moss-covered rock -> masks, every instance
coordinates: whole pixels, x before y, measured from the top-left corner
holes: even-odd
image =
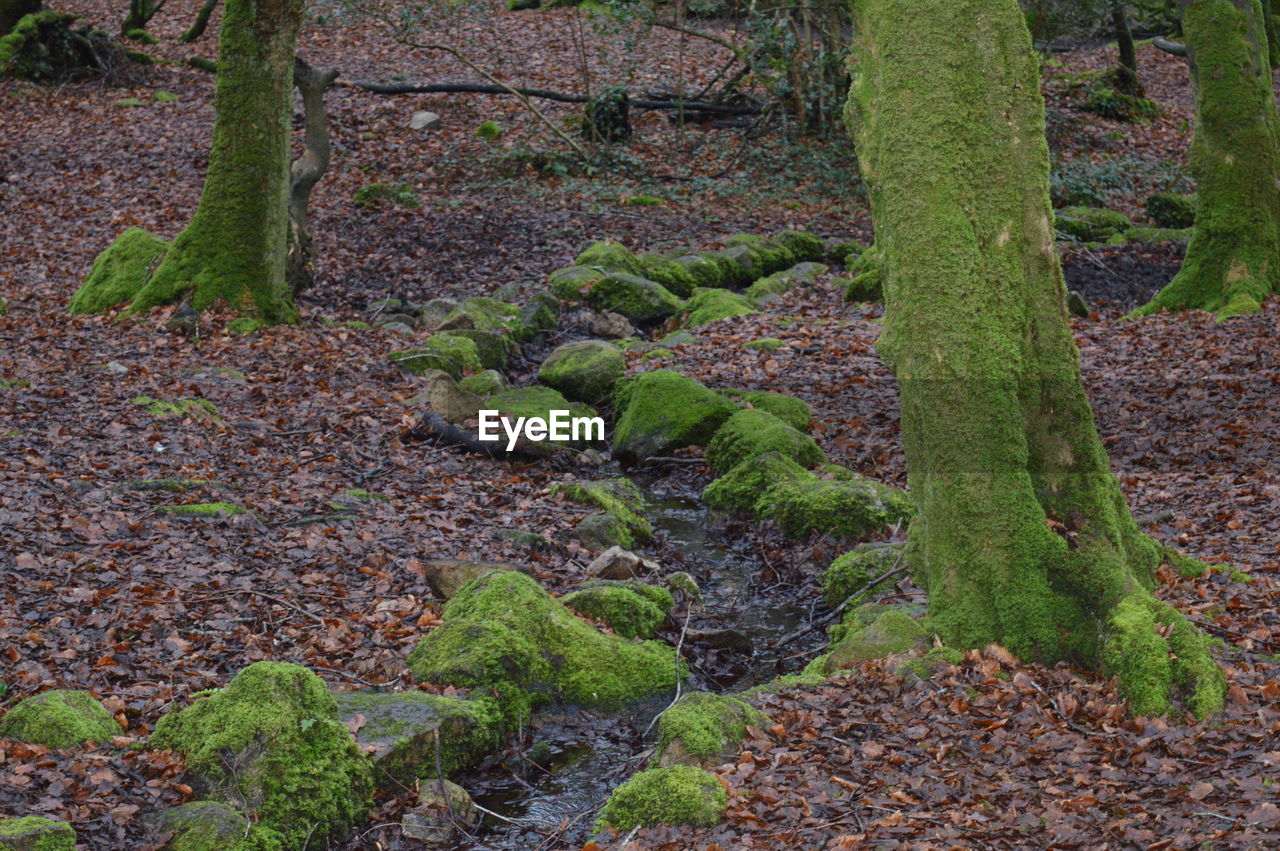
[[[1121,213],[1103,208],[1077,206],[1065,208],[1055,213],[1054,224],[1056,230],[1082,242],[1102,241],[1116,235],[1121,234],[1133,227],[1133,223]]]
[[[520,306],[491,297],[473,297],[465,299],[459,306],[436,326],[437,330],[444,331],[449,330],[472,329],[505,333],[516,339],[524,339],[529,336],[521,324],[522,310]]]
[[[0,851],[76,851],[77,836],[73,828],[67,823],[36,816],[26,816],[21,818],[0,819]]]
[[[523,342],[532,339],[541,333],[554,330],[558,325],[559,301],[556,295],[547,291],[542,291],[531,296],[520,309],[519,318],[519,327],[515,334],[515,338]]]
[[[415,406],[421,404],[451,423],[462,423],[476,416],[482,402],[481,396],[463,389],[462,385],[467,379],[462,382],[455,381],[453,376],[441,370],[429,369],[419,374],[419,379],[427,387],[424,391],[410,398],[407,403]],[[489,371],[477,375],[496,374]]]
[[[587,340],[560,345],[541,364],[538,371],[539,380],[563,393],[567,398],[590,403],[595,403],[608,397],[616,384],[622,377],[626,368],[625,358],[616,345],[599,340]]]
[[[424,341],[417,347],[390,353],[387,358],[403,371],[419,376],[429,370],[440,370],[457,379],[468,373],[481,371],[483,367],[475,341],[465,337],[436,334]]]
[[[631,530],[618,518],[606,512],[597,512],[582,518],[574,528],[573,535],[584,548],[593,553],[599,554],[613,547],[620,547],[624,549],[631,549],[636,545]]]
[[[770,337],[766,337],[748,341],[743,344],[743,348],[753,351],[773,352],[781,348],[785,345],[784,341],[778,338]]]
[[[499,562],[494,562],[469,559],[453,559],[434,559],[423,562],[421,567],[422,575],[436,597],[443,600],[450,599],[471,582],[492,571],[518,571],[528,573],[530,568]]]
[[[671,592],[664,588],[633,580],[610,581],[602,580],[588,584],[561,599],[566,606],[579,614],[588,616],[604,622],[616,633],[625,638],[651,638],[666,619],[674,603]]]
[[[680,312],[683,301],[660,284],[642,277],[624,273],[611,273],[592,284],[585,294],[585,301],[597,310],[618,313],[640,326],[655,323]]]
[[[873,581],[895,567],[903,556],[903,548],[899,545],[890,545],[876,543],[862,545],[836,558],[822,575],[822,584],[824,600],[829,607],[834,608],[867,589]]]
[[[746,274],[750,281],[754,281],[776,272],[789,268],[800,259],[787,247],[775,241],[748,234],[738,234],[726,239],[726,250],[747,248]],[[743,258],[741,254],[734,252],[736,259],[742,262]]]
[[[372,781],[370,763],[338,718],[336,701],[322,680],[306,668],[286,663],[257,662],[242,670],[227,686],[161,718],[150,741],[152,747],[173,749],[184,755],[188,769],[217,797],[255,814],[256,820],[243,844],[247,848],[299,849],[309,842],[343,834],[366,815],[371,805]]]
[[[747,463],[740,464],[717,478],[703,491],[702,498],[712,508],[745,512],[755,512],[759,503],[774,489],[783,486],[812,480],[816,477],[789,457],[776,452],[771,452],[756,457]]]
[[[411,184],[403,183],[373,182],[364,186],[354,192],[352,198],[356,205],[364,207],[371,206],[384,201],[409,209],[418,209],[421,205],[415,189]]]
[[[666,767],[653,768],[638,773],[615,790],[604,807],[599,820],[600,825],[624,831],[637,827],[668,825],[710,826],[719,822],[728,803],[728,792],[723,782],[716,776],[696,766],[673,765]]]
[[[629,550],[636,542],[647,543],[652,537],[652,526],[643,514],[643,497],[634,483],[625,478],[609,479],[556,484],[549,490],[554,495],[559,495],[576,502],[600,508],[623,524],[627,532],[625,541],[617,542]]]
[[[168,851],[219,851],[241,847],[237,844],[244,839],[250,828],[249,820],[242,812],[225,803],[205,800],[191,802],[163,810],[143,819],[164,832],[173,834],[164,847]]]
[[[79,746],[88,741],[106,742],[123,731],[105,708],[87,692],[74,690],[52,690],[36,694],[17,703],[0,719],[0,736],[52,748],[67,748]]]
[[[511,337],[500,331],[471,328],[440,331],[430,339],[447,338],[452,337],[469,339],[474,343],[480,364],[486,370],[503,370],[507,368],[508,360],[518,348]]]
[[[552,272],[548,277],[547,282],[553,294],[562,301],[576,302],[583,298],[588,287],[607,276],[609,272],[598,268],[585,266],[570,266]]]
[[[652,641],[637,643],[600,632],[577,617],[530,578],[521,574],[492,572],[471,583],[444,606],[443,624],[422,639],[407,660],[416,680],[473,689],[491,689],[498,695],[507,722],[513,725],[526,718],[532,706],[561,699],[575,705],[611,709],[673,689],[678,676],[674,651],[667,645]]]
[[[845,301],[853,303],[878,302],[883,301],[883,276],[878,266],[852,277],[841,279]]]
[[[950,666],[958,665],[963,662],[965,657],[963,652],[954,648],[946,647],[933,647],[919,657],[907,660],[897,668],[896,672],[901,676],[908,676],[925,679]]]
[[[817,277],[829,271],[829,267],[824,264],[813,262],[802,262],[788,269],[769,275],[754,282],[745,292],[750,299],[759,299],[769,295],[778,295],[800,286],[811,286],[816,283]]]
[[[696,328],[722,319],[758,313],[750,300],[727,289],[700,289],[685,303],[682,324],[689,328]]]
[[[567,417],[574,419],[594,419],[598,416],[595,410],[584,404],[569,401],[557,390],[543,385],[507,389],[489,397],[484,404],[485,408],[499,411],[500,416],[509,418],[513,423],[520,418],[541,418],[551,423],[553,411],[567,411]],[[536,454],[552,454],[566,447],[581,448],[603,438],[603,422],[597,424],[599,428],[579,429],[576,439],[571,429],[567,430],[568,438],[564,440],[552,439],[550,433],[542,440],[530,440],[522,434],[517,443],[518,449]]]
[[[1144,204],[1148,217],[1158,228],[1183,229],[1192,227],[1195,222],[1195,209],[1194,200],[1190,197],[1169,193],[1154,193],[1146,199]]]
[[[674,262],[683,268],[688,274],[693,282],[694,287],[712,288],[725,286],[730,283],[725,272],[727,264],[720,258],[714,255],[692,253],[675,258]]]
[[[465,392],[482,397],[498,393],[508,388],[506,377],[500,372],[494,369],[487,369],[463,378],[457,382],[457,386]]]
[[[125,230],[108,249],[97,257],[88,275],[70,301],[69,312],[73,314],[99,313],[112,307],[131,301],[142,288],[149,275],[169,248],[170,244],[135,226]]]
[[[784,230],[774,236],[771,242],[788,250],[797,262],[817,262],[823,260],[827,254],[827,249],[825,241],[816,235],[800,230]]]
[[[922,643],[927,637],[927,632],[920,622],[897,610],[892,610],[879,616],[873,623],[846,636],[835,646],[827,657],[824,666],[828,673],[866,661],[909,650]]]
[[[1194,227],[1180,229],[1135,227],[1125,231],[1122,235],[1125,243],[1135,243],[1144,245],[1162,243],[1180,243],[1185,244],[1190,241],[1195,231]]]
[[[624,246],[616,242],[606,240],[594,243],[573,260],[574,266],[591,267],[610,272],[617,272],[639,277],[645,277],[645,267],[639,258]]]
[[[414,691],[396,693],[374,692],[344,692],[335,694],[339,719],[346,725],[360,716],[364,721],[355,734],[359,747],[372,756],[375,781],[379,788],[390,791],[413,786],[416,779],[453,775],[473,767],[500,746],[504,738],[503,719],[496,700],[483,696],[466,699]]]
[[[658,282],[679,297],[686,298],[691,295],[696,287],[703,286],[702,282],[686,264],[670,259],[662,254],[640,254],[639,258],[644,270],[642,277]]]
[[[723,475],[741,463],[767,453],[776,452],[792,459],[805,468],[825,461],[825,456],[813,438],[797,430],[764,409],[750,408],[736,413],[721,426],[707,446],[706,457],[709,464],[718,475]]]
[[[802,431],[808,428],[812,419],[810,408],[803,400],[781,393],[770,391],[726,389],[720,392],[732,401],[750,408],[766,411],[793,428]]]
[[[614,395],[614,408],[617,415],[613,446],[614,456],[628,463],[634,463],[650,457],[665,455],[678,448],[706,444],[720,427],[736,410],[736,406],[719,394],[672,370],[656,370],[620,382]]]
[[[777,520],[785,535],[798,536],[812,532],[842,538],[863,538],[884,526],[907,519],[912,511],[911,501],[905,492],[861,477],[851,481],[814,479],[797,481],[770,490],[757,505],[758,513]]]
[[[832,239],[826,243],[826,258],[848,268],[849,264],[867,250],[866,246],[856,240],[846,239]]]
[[[659,723],[659,737],[656,751],[657,765],[662,766],[681,764],[696,765],[708,768],[730,759],[745,735],[747,725],[763,725],[767,720],[763,713],[738,698],[704,692],[695,692],[684,696],[664,712]]]

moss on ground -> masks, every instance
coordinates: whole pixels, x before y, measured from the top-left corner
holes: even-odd
[[[0,736],[31,744],[36,744],[51,748],[67,748],[79,746],[87,741],[108,742],[113,737],[121,734],[121,727],[104,707],[87,692],[72,690],[52,690],[36,694],[17,703],[0,719]]]
[[[172,515],[182,517],[203,517],[232,516],[242,514],[246,511],[243,507],[232,503],[222,502],[211,502],[209,503],[194,503],[160,506],[157,510]]]
[[[758,351],[773,352],[785,345],[784,341],[780,339],[771,337],[766,337],[749,341],[743,344],[743,347],[749,350]]]
[[[592,617],[609,625],[612,630],[624,638],[651,638],[666,619],[674,603],[671,592],[664,588],[633,580],[594,582],[561,598],[563,603],[575,612]]]
[[[699,288],[684,306],[683,326],[690,328],[697,328],[718,320],[740,316],[758,314],[751,301],[727,289],[711,289]]]
[[[749,408],[736,413],[721,426],[707,446],[706,455],[707,462],[718,475],[723,475],[739,464],[767,453],[776,452],[793,460],[805,468],[825,461],[825,456],[813,438],[799,431],[767,411],[756,408]]]
[[[1193,198],[1171,193],[1160,192],[1152,194],[1145,200],[1144,205],[1148,217],[1157,228],[1182,229],[1193,227],[1195,221],[1195,206]]]
[[[1065,208],[1055,213],[1054,226],[1056,230],[1082,242],[1102,241],[1118,234],[1122,234],[1133,227],[1132,221],[1121,213],[1107,209],[1077,206]]]
[[[286,663],[258,662],[242,670],[227,686],[161,718],[150,741],[151,747],[172,749],[183,754],[188,768],[230,803],[245,807],[257,817],[249,834],[236,848],[302,848],[308,843],[343,834],[366,815],[371,806],[372,779],[370,762],[355,744],[348,729],[337,720],[337,703],[324,682],[308,669]]]
[[[750,513],[755,511],[761,500],[776,487],[809,480],[813,478],[812,474],[789,457],[774,452],[760,455],[748,463],[740,464],[716,479],[703,490],[702,498],[712,508]]]
[[[628,544],[623,545],[629,548],[636,542],[647,543],[652,537],[652,526],[643,514],[643,499],[639,490],[628,478],[609,479],[556,484],[550,489],[551,495],[560,495],[575,502],[600,508],[623,524],[627,531]]]
[[[179,399],[172,402],[147,396],[140,396],[130,399],[132,403],[143,407],[154,416],[161,418],[172,416],[193,417],[205,417],[220,422],[221,418],[215,405],[207,400],[194,398]]]
[[[656,755],[660,765],[679,764],[693,764],[709,767],[728,758],[745,736],[747,725],[762,725],[767,720],[763,713],[736,697],[705,692],[695,692],[684,696],[664,712],[659,723],[659,733]]]
[[[135,226],[124,231],[109,248],[97,257],[88,275],[70,301],[69,312],[73,314],[99,313],[112,307],[130,302],[143,287],[152,271],[169,248],[170,244]]]
[[[355,204],[365,207],[384,201],[409,209],[416,209],[420,207],[421,203],[413,186],[406,183],[397,183],[375,182],[366,185],[355,191],[352,197]]]
[[[0,819],[0,851],[75,851],[77,840],[76,833],[70,824],[37,816],[26,816],[17,818]]]
[[[415,348],[390,353],[387,358],[401,369],[412,374],[421,374],[429,370],[440,370],[457,379],[468,373],[480,371],[484,368],[475,342],[469,338],[457,336],[447,336],[438,334],[429,338]]]
[[[599,825],[625,831],[637,827],[668,825],[710,826],[719,822],[728,803],[728,790],[718,777],[698,767],[683,765],[646,769],[616,788],[606,804],[599,819]]]
[[[614,395],[614,408],[617,415],[613,447],[615,456],[628,463],[666,454],[678,448],[706,444],[720,427],[736,410],[736,406],[722,396],[699,383],[672,370],[656,370],[619,382]]]

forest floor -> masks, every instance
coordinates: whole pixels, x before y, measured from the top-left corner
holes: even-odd
[[[67,301],[97,255],[124,227],[142,226],[168,239],[184,226],[198,198],[211,133],[212,76],[180,65],[154,65],[127,86],[88,81],[47,88],[0,80],[0,282],[0,441],[0,710],[44,688],[92,688],[122,724],[122,737],[103,747],[59,752],[0,740],[0,817],[35,814],[72,821],[86,848],[144,847],[150,840],[139,816],[190,797],[177,756],[121,747],[145,738],[165,711],[260,659],[306,664],[337,688],[411,688],[403,658],[440,615],[420,572],[421,561],[447,557],[526,562],[553,592],[573,587],[590,558],[570,534],[584,510],[547,492],[579,472],[550,465],[518,465],[402,441],[421,387],[385,360],[406,339],[395,331],[348,328],[377,299],[535,291],[589,241],[611,236],[633,248],[716,247],[728,234],[800,226],[824,236],[870,239],[869,215],[847,144],[729,128],[673,128],[659,112],[637,116],[637,136],[608,169],[583,173],[512,99],[454,95],[383,97],[344,87],[329,94],[335,162],[313,198],[320,278],[300,302],[304,323],[235,338],[222,330],[226,316],[206,316],[196,337],[165,332],[166,311],[125,321],[65,315]],[[1082,847],[1276,847],[1280,837],[1280,459],[1277,423],[1280,303],[1220,325],[1200,313],[1117,322],[1177,272],[1178,245],[1066,249],[1067,280],[1096,306],[1092,317],[1073,321],[1100,430],[1134,513],[1172,512],[1151,534],[1211,563],[1249,571],[1248,584],[1221,570],[1191,581],[1164,571],[1160,593],[1217,639],[1231,689],[1226,713],[1208,723],[1130,717],[1110,682],[1081,671],[1021,664],[992,647],[929,679],[908,683],[872,662],[823,686],[779,692],[763,704],[770,719],[719,772],[733,792],[727,819],[714,829],[648,829],[630,837],[627,848]],[[711,324],[668,360],[709,385],[772,389],[805,399],[829,460],[892,484],[905,485],[894,384],[874,353],[880,307],[846,305],[830,281],[786,294],[765,313]],[[1154,189],[1191,190],[1185,164],[1192,103],[1182,62],[1141,47],[1142,80],[1165,114],[1150,124],[1111,123],[1079,111],[1069,75],[1111,62],[1108,48],[1056,56],[1047,85],[1056,179],[1140,220],[1142,198]],[[616,31],[579,49],[572,8],[451,21],[447,35],[507,64],[511,81],[576,91],[586,64],[594,82],[625,80],[634,91],[706,85],[724,50],[666,32]],[[341,67],[345,79],[468,79],[466,69],[437,53],[400,47],[374,24],[310,27],[300,50],[317,67]],[[768,566],[754,592],[812,588],[840,541],[785,541],[771,526],[731,521],[721,532],[746,542]],[[411,847],[393,828],[409,797],[380,799],[369,830],[340,847]],[[178,60],[193,50],[175,42],[199,3],[173,0],[153,25],[157,55]],[[355,206],[352,192],[373,180],[414,184],[422,207]],[[156,418],[132,398],[208,399],[218,414]],[[182,520],[159,510],[170,503],[230,501],[249,511],[222,519]],[[57,2],[113,30],[128,3]],[[556,544],[543,554],[515,549],[502,530],[531,530]],[[694,490],[711,478],[700,465],[656,471]],[[439,112],[444,127],[426,133],[408,128],[415,110]],[[786,342],[772,353],[745,350],[741,343],[767,335]],[[475,126],[492,119],[505,129],[496,143],[476,137]],[[149,478],[187,482],[176,490],[137,490]],[[352,488],[379,496],[335,510]],[[678,565],[681,555],[659,540],[653,555]],[[512,376],[529,379],[540,348]],[[660,198],[658,207],[629,203],[637,194]],[[212,57],[212,35],[193,48]],[[631,370],[653,366],[631,353]],[[894,593],[919,596],[905,580]],[[559,122],[570,108],[545,108]]]

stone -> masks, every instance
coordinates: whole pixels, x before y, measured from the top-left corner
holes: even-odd
[[[584,572],[589,577],[611,580],[623,580],[643,577],[660,571],[660,567],[656,562],[642,557],[619,546],[614,546],[603,552],[587,565]]]
[[[607,397],[625,372],[626,364],[622,352],[613,344],[599,340],[586,340],[562,345],[552,351],[539,367],[538,376],[540,381],[558,390],[569,399],[594,404]]]
[[[437,298],[429,301],[420,308],[419,315],[419,323],[428,330],[436,330],[441,323],[459,309],[459,304],[456,300],[447,298]]]
[[[630,321],[625,316],[611,311],[599,312],[588,309],[584,309],[571,315],[570,320],[588,334],[593,337],[613,340],[626,338],[635,334],[635,330]]]
[[[37,816],[27,816],[19,818],[0,819],[0,851],[75,851],[77,837],[75,831],[69,824]]]
[[[468,393],[483,397],[495,394],[507,389],[509,385],[505,376],[497,370],[489,369],[465,377],[458,382],[458,387]]]
[[[478,357],[483,368],[487,370],[502,370],[507,368],[509,358],[519,354],[521,348],[506,334],[499,331],[474,328],[439,330],[437,337],[458,337],[471,340],[475,345]]]
[[[404,814],[401,821],[403,834],[424,844],[429,848],[453,848],[453,842],[477,825],[480,819],[480,812],[465,789],[447,780],[439,779],[420,785],[418,805]]]
[[[426,390],[411,399],[410,403],[424,403],[432,411],[451,423],[458,424],[475,417],[482,404],[482,398],[461,388],[458,382],[449,374],[441,370],[429,369],[420,374],[426,385]]]
[[[909,650],[926,641],[927,633],[923,626],[903,612],[892,610],[881,615],[869,626],[856,630],[841,640],[827,657],[823,665],[824,671],[828,673],[866,661]]]
[[[1071,290],[1067,292],[1066,301],[1066,306],[1069,313],[1073,316],[1084,318],[1088,318],[1091,312],[1090,307],[1082,294],[1075,290]]]
[[[213,849],[234,847],[237,842],[245,837],[249,822],[243,813],[226,803],[205,800],[191,802],[159,811],[143,818],[146,822],[161,831],[174,834],[164,846],[171,849]]]
[[[564,596],[561,601],[574,612],[603,621],[617,634],[626,638],[651,638],[665,621],[674,604],[674,598],[668,589],[634,580],[613,581],[597,580],[583,585],[577,590]]]
[[[52,690],[39,693],[24,699],[12,707],[0,720],[0,736],[26,743],[56,749],[76,747],[90,741],[105,743],[122,732],[121,727],[106,709],[86,691],[66,690]]]
[[[433,112],[425,111],[420,111],[414,113],[410,121],[410,128],[416,130],[436,130],[442,127],[443,123],[439,115]]]
[[[618,272],[614,272],[595,282],[586,293],[585,300],[597,310],[619,313],[637,325],[652,325],[679,312],[683,304],[682,300],[659,283],[634,275]]]
[[[422,563],[422,574],[436,597],[446,600],[451,598],[472,581],[492,571],[517,571],[528,574],[532,572],[528,566],[505,563],[454,559],[437,559]]]
[[[625,463],[636,463],[655,456],[663,456],[678,448],[706,444],[737,409],[736,405],[703,385],[672,370],[656,370],[619,383],[614,400],[617,417],[613,446],[614,456]]]
[[[599,512],[584,517],[574,528],[574,536],[583,547],[593,553],[600,553],[613,548],[621,548],[632,543],[632,537],[625,523],[609,513]]]
[[[391,325],[397,324],[409,327],[411,331],[416,325],[418,321],[417,317],[405,313],[395,312],[381,314],[374,322],[375,327],[381,328]]]

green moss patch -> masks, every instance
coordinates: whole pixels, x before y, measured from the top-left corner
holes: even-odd
[[[790,458],[805,467],[813,466],[825,460],[825,456],[813,438],[797,430],[765,410],[750,408],[736,413],[724,423],[707,446],[706,458],[713,470],[722,475],[741,463],[767,453],[775,452]]]
[[[1144,205],[1148,217],[1157,228],[1182,229],[1193,227],[1195,221],[1195,205],[1192,198],[1171,193],[1155,193],[1147,198]]]
[[[812,419],[810,408],[803,400],[785,394],[769,391],[729,389],[719,391],[727,398],[741,405],[768,412],[794,429],[802,431],[807,429]]]
[[[668,825],[710,826],[719,822],[728,803],[728,792],[719,778],[701,768],[684,765],[673,765],[641,771],[617,788],[604,807],[599,820],[600,825],[624,831],[637,827]]]
[[[726,240],[726,251],[744,266],[745,272],[749,281],[754,281],[776,272],[782,271],[794,265],[799,259],[788,247],[775,241],[748,234],[737,234]],[[744,255],[742,249],[747,250]]]
[[[105,708],[87,692],[72,690],[50,690],[28,697],[13,706],[0,720],[0,736],[52,748],[67,748],[79,746],[88,741],[107,742],[122,732],[120,726]]]
[[[508,388],[506,377],[499,371],[492,369],[487,369],[463,378],[457,382],[457,387],[466,392],[479,396],[486,396],[496,394]]]
[[[456,379],[467,373],[480,371],[484,368],[475,342],[467,337],[436,335],[427,339],[419,347],[390,353],[387,358],[398,367],[411,374],[422,374],[429,370],[441,370]]]
[[[780,339],[771,337],[766,337],[748,341],[743,344],[743,348],[753,351],[773,352],[785,345],[784,341]]]
[[[847,635],[835,646],[827,657],[824,666],[828,673],[866,661],[909,650],[922,643],[927,637],[927,632],[920,622],[897,610],[892,610],[882,614],[870,625],[854,631]]]
[[[636,542],[647,543],[652,537],[652,526],[643,514],[643,499],[637,487],[629,479],[618,478],[603,480],[587,481],[553,485],[550,491],[552,495],[559,495],[576,502],[600,508],[623,525],[626,531],[624,547],[631,549]]]
[[[538,376],[540,381],[558,390],[568,398],[590,403],[594,403],[607,398],[626,369],[624,354],[614,345],[600,340],[587,340],[565,344],[552,351],[539,367]]]
[[[617,313],[640,325],[653,324],[678,313],[683,305],[682,300],[659,283],[635,275],[624,273],[611,273],[591,284],[585,295],[585,300],[597,310]]]
[[[147,396],[140,396],[130,399],[132,403],[143,407],[154,416],[161,418],[176,416],[195,418],[206,418],[220,422],[221,418],[215,405],[207,400],[193,398],[176,400],[171,402]]]
[[[852,597],[857,598],[861,592],[870,591],[873,582],[895,566],[903,556],[902,547],[879,544],[865,544],[836,558],[823,574],[822,583],[824,600],[829,607],[835,608]]]
[[[76,832],[69,824],[36,816],[26,816],[21,818],[0,819],[0,849],[7,851],[75,851],[77,840]]]
[[[174,833],[165,847],[174,851],[222,851],[229,848],[238,848],[237,843],[244,838],[250,829],[250,823],[245,815],[233,807],[217,801],[193,801],[182,805],[164,810],[145,819],[163,831]]]
[[[797,287],[814,285],[820,275],[827,273],[830,268],[824,264],[813,262],[802,262],[785,270],[769,275],[756,281],[747,289],[746,294],[749,298],[758,299],[768,295],[779,295]]]
[[[815,262],[823,260],[827,254],[825,241],[820,237],[805,231],[797,230],[785,230],[772,237],[773,243],[786,249],[790,252],[797,262]]]
[[[366,185],[357,190],[352,197],[355,204],[364,207],[386,202],[409,209],[418,209],[421,205],[413,185],[405,183],[394,183],[375,182]]]
[[[702,498],[712,508],[750,513],[755,512],[760,501],[776,488],[813,479],[814,475],[790,458],[774,451],[755,457],[751,462],[738,465],[725,474],[717,478],[703,491]]]
[[[847,481],[815,479],[787,483],[767,493],[757,505],[757,512],[777,520],[784,533],[791,536],[799,536],[812,532],[840,538],[859,539],[885,526],[907,519],[912,511],[911,501],[905,492],[885,486],[866,478]]]
[[[1133,227],[1133,223],[1121,213],[1107,209],[1077,206],[1065,208],[1055,213],[1054,224],[1056,230],[1082,242],[1103,241],[1118,234],[1122,234]]]
[[[157,510],[174,516],[191,518],[206,517],[224,517],[242,514],[246,511],[242,506],[225,502],[212,502],[208,503],[194,503],[160,506]]]
[[[99,313],[112,307],[132,301],[145,284],[150,274],[168,250],[170,244],[139,228],[129,228],[120,235],[111,246],[97,257],[88,275],[70,301],[69,310],[72,314]]]
[[[699,288],[684,306],[684,314],[682,322],[686,327],[695,328],[723,319],[747,315],[753,315],[757,313],[751,301],[727,289],[703,289]]]
[[[736,410],[736,406],[719,394],[672,370],[657,370],[620,382],[615,392],[614,404],[617,415],[613,447],[614,456],[630,464],[651,457],[665,455],[678,448],[706,444],[720,427]]]
[[[258,662],[242,670],[227,686],[161,718],[150,741],[152,747],[173,749],[183,754],[188,768],[219,797],[245,808],[257,818],[246,841],[253,847],[302,848],[307,842],[343,834],[366,815],[371,805],[372,778],[369,760],[356,745],[346,727],[338,721],[336,701],[322,680],[303,667],[286,663]]]
[[[738,698],[704,692],[695,692],[684,696],[663,713],[660,721],[657,754],[659,765],[689,764],[710,767],[729,759],[746,734],[747,725],[763,725],[767,720],[763,713]]]
[[[574,266],[591,267],[609,272],[618,272],[643,278],[645,274],[644,265],[638,257],[623,245],[610,241],[595,242],[573,260]]]
[[[480,365],[487,370],[506,370],[509,358],[517,347],[513,340],[503,332],[476,328],[439,331],[430,339],[447,338],[464,338],[474,342]]]
[[[660,254],[640,254],[639,259],[644,269],[643,277],[661,284],[674,294],[683,298],[690,296],[696,288],[703,285],[697,276],[684,264]]]
[[[608,624],[613,631],[625,638],[651,638],[665,620],[675,601],[667,589],[632,580],[594,582],[563,597],[563,604],[579,614],[589,616]]]

